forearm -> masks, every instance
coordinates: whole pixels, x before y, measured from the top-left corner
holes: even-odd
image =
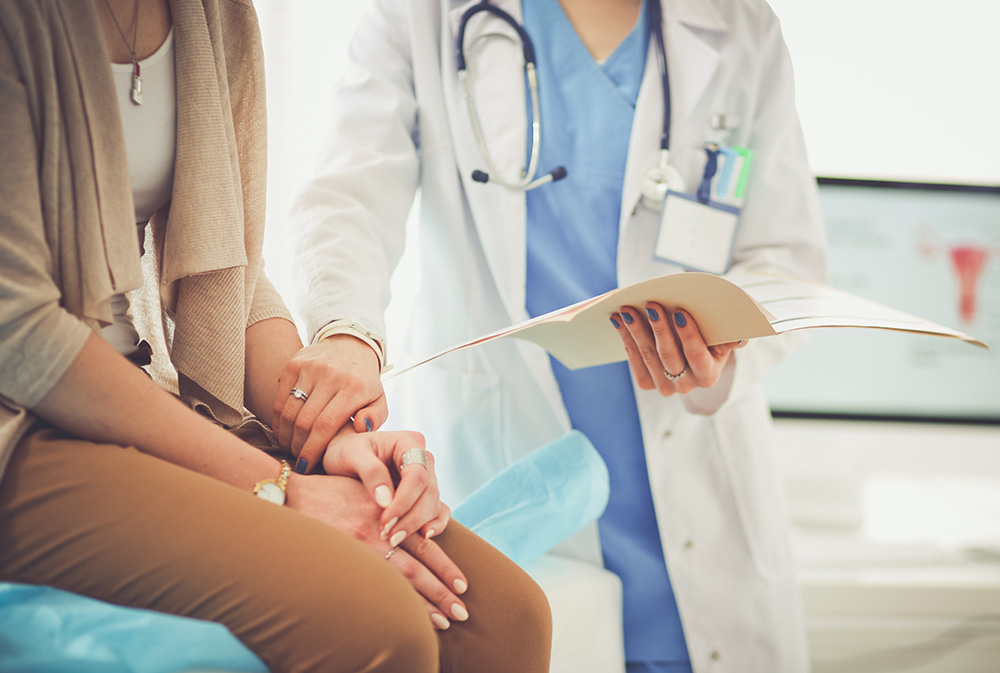
[[[276,460],[240,440],[190,409],[160,387],[95,334],[89,337],[78,357],[55,385],[31,411],[69,434],[88,440],[135,447],[139,450],[246,490],[258,481],[277,474]]]
[[[257,321],[246,330],[246,370],[244,392],[244,404],[249,411],[267,423],[271,422],[273,407],[277,393],[279,379],[285,366],[302,347],[301,341],[293,323],[280,318]]]

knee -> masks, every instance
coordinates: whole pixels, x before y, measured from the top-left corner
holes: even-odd
[[[427,613],[413,589],[403,582],[394,591],[387,591],[384,585],[379,591],[348,594],[328,591],[314,585],[309,593],[300,592],[276,611],[271,626],[247,643],[265,662],[271,670],[292,673],[396,673],[402,671],[417,673],[437,673],[439,664],[438,640]]]
[[[423,609],[404,614],[398,611],[397,606],[389,604],[374,617],[378,625],[376,633],[368,646],[368,650],[362,658],[359,667],[349,669],[377,673],[397,673],[403,671],[435,673],[439,670],[439,655],[437,634],[432,626],[427,612]]]
[[[533,649],[537,651],[543,650],[547,653],[551,644],[552,626],[551,610],[546,595],[533,579],[525,573],[520,572],[510,579],[504,592],[511,609],[510,618],[494,625],[498,633],[506,639],[508,646]]]
[[[498,573],[495,582],[485,582],[479,577],[475,601],[471,600],[473,592],[471,580],[469,589],[470,621],[456,624],[441,635],[443,672],[475,670],[479,673],[548,673],[550,664],[552,628],[551,614],[547,598],[539,586],[525,573],[511,563],[506,572]]]

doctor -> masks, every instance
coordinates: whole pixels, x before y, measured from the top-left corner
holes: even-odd
[[[330,141],[316,177],[295,207],[302,310],[313,342],[282,375],[286,383],[311,393],[309,407],[290,399],[275,402],[279,436],[299,457],[297,469],[307,472],[318,462],[330,430],[351,415],[358,428],[381,426],[388,410],[377,375],[386,358],[383,312],[389,302],[389,277],[405,251],[417,262],[405,330],[393,335],[391,359],[405,362],[620,285],[701,266],[664,229],[701,232],[694,224],[719,215],[726,224],[710,245],[727,253],[720,271],[751,269],[822,281],[826,273],[823,237],[815,190],[793,101],[792,71],[777,20],[763,0],[494,0],[486,10],[475,1],[377,0],[350,44],[350,69],[336,96]],[[532,343],[504,339],[441,358],[390,382],[393,423],[422,431],[436,454],[443,499],[457,502],[506,465],[575,426],[587,433],[610,465],[613,498],[595,533],[577,538],[572,552],[609,567],[623,578],[626,651],[629,671],[805,671],[808,666],[801,612],[791,567],[786,516],[761,378],[795,344],[789,335],[707,348],[690,314],[653,303],[625,308],[608,319],[629,351],[629,363],[569,372]],[[419,192],[419,218],[411,240],[406,239],[406,217]]]

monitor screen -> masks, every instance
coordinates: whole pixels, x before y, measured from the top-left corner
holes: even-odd
[[[810,330],[812,340],[769,373],[764,383],[775,415],[791,415],[1000,423],[1000,187],[819,178],[820,200],[829,242],[830,285],[965,332],[989,344],[992,350],[983,350],[957,340],[876,329],[836,328]]]

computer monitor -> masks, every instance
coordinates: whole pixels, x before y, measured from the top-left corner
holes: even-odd
[[[957,340],[876,329],[835,328],[810,330],[812,340],[767,374],[764,385],[776,416],[835,417],[992,423],[1000,423],[1000,187],[819,178],[820,201],[829,239],[830,285],[956,329],[985,341],[993,350],[983,350]]]

